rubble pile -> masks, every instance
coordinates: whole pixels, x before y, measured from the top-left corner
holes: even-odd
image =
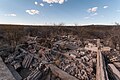
[[[109,51],[102,51],[102,52],[104,55],[107,67],[107,69],[108,75],[110,80],[119,80],[120,78],[120,54],[118,50],[114,49],[110,49]]]
[[[60,60],[61,60],[58,66],[60,68],[71,75],[76,77],[77,78],[81,80],[87,80],[88,79],[95,80],[95,72],[97,72],[93,70],[96,69],[96,56],[94,57],[90,54],[93,54],[87,51],[85,52],[81,52],[77,50],[76,49],[76,53],[75,51],[69,53],[68,51],[68,55],[72,56],[72,59],[69,59],[64,57],[62,58],[61,56]],[[74,58],[73,56],[74,54]]]
[[[120,56],[119,52],[113,49],[110,50],[112,51],[104,52],[106,55],[110,63],[111,62],[120,62]]]
[[[51,48],[48,48],[40,45],[38,41],[37,40],[36,41],[37,37],[29,37],[25,42],[25,43],[17,45],[12,53],[10,53],[6,56],[3,57],[5,63],[10,65],[13,66],[16,71],[22,76],[23,80],[60,80],[62,79],[58,76],[54,75],[51,70],[49,66],[49,64],[53,64],[53,65],[58,67],[58,68],[72,76],[73,76],[77,79],[82,80],[95,80],[96,78],[96,63],[97,65],[96,56],[96,52],[84,49],[84,46],[81,45],[85,44],[76,37],[71,36],[73,35],[69,35],[67,36],[58,36],[52,39],[51,42],[53,43]],[[26,70],[25,72],[24,74],[24,70]],[[24,75],[25,74],[27,75]]]

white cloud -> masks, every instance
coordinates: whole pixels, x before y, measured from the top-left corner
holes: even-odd
[[[94,13],[86,17],[83,18],[86,19],[93,19],[95,15],[96,17],[98,14],[99,13]]]
[[[65,0],[66,3],[68,0]]]
[[[35,2],[35,5],[39,4],[37,3],[39,2]]]
[[[102,7],[105,9],[109,7],[107,6]]]
[[[99,7],[92,7],[94,8],[90,8],[86,11],[91,12],[96,12],[98,8]]]
[[[64,2],[64,0],[43,0],[43,2],[46,2],[50,4],[51,3],[56,3],[63,4]]]
[[[53,6],[51,3],[49,6]]]
[[[32,10],[26,10],[27,13],[31,15],[39,14],[39,12],[40,11],[36,10],[30,9]]]
[[[41,4],[39,5],[43,7],[45,5],[43,3],[39,3]]]
[[[11,13],[13,14],[4,14],[4,16],[10,16],[14,17],[18,15]]]
[[[93,13],[95,14],[91,14],[91,16],[95,16],[99,14],[97,13]]]

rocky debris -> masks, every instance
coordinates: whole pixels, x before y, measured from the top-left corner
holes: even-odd
[[[41,79],[42,80],[42,78],[48,74],[49,70],[49,68],[47,66],[46,68],[44,64],[40,64],[36,69],[32,71],[26,79],[23,80],[36,80]],[[43,78],[43,80],[44,80],[44,79]]]
[[[101,53],[105,53],[103,54],[108,58],[108,62],[120,62],[120,57],[119,52],[118,52],[114,49],[109,50],[111,51],[105,51]]]
[[[24,68],[28,68],[30,65],[33,59],[33,54],[27,54],[29,55],[25,56],[24,61],[23,59],[22,65]]]
[[[116,49],[112,49],[109,51],[102,51],[102,54],[104,54],[105,59],[107,67],[107,70],[109,77],[110,80],[119,80],[120,76],[119,77],[120,73],[120,64],[119,66],[120,62],[120,56],[119,51],[116,50]]]
[[[95,73],[93,72],[96,72],[92,69],[96,67],[97,66],[93,64],[96,64],[96,58],[93,58],[92,60],[92,56],[88,55],[85,55],[79,58],[76,58],[72,60],[73,59],[70,60],[66,58],[61,58],[60,64],[57,66],[60,68],[71,75],[76,77],[77,78],[81,80],[82,78],[82,80],[85,79],[93,79],[91,80],[95,79]]]
[[[24,75],[23,79],[26,80],[37,80],[39,79],[44,80],[48,78],[50,79],[48,80],[62,80],[62,78],[61,76],[53,75],[53,74],[49,65],[52,64],[58,68],[62,71],[65,72],[66,75],[72,76],[77,80],[77,79],[82,80],[95,80],[96,72],[96,56],[97,56],[96,52],[84,49],[83,45],[81,48],[82,43],[80,40],[75,37],[71,35],[69,37],[69,35],[67,36],[60,36],[56,38],[54,38],[49,42],[52,42],[51,47],[52,48],[45,47],[40,45],[38,40],[37,37],[32,37],[28,36],[24,43],[20,44],[15,47],[13,52],[4,57],[3,58],[5,63],[10,65],[13,66],[16,71],[18,71],[19,74],[22,75],[21,72],[22,74],[24,70],[28,70],[23,74],[27,74],[28,75]]]

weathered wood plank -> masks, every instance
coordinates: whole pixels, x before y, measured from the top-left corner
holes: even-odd
[[[4,63],[1,57],[0,58],[0,80],[16,80],[13,76],[12,74]]]
[[[78,80],[78,79],[74,77],[63,71],[55,66],[51,64],[49,66],[53,74],[59,77],[63,80]]]
[[[13,75],[16,80],[22,80],[22,78],[19,74],[14,68],[13,66],[9,65],[7,65],[9,69]]]
[[[96,80],[109,80],[108,75],[106,69],[106,67],[103,55],[102,54],[100,48],[99,50],[100,44],[100,40],[98,38],[97,45],[98,49],[97,54],[97,63],[96,72],[97,70],[96,75]]]
[[[116,67],[120,72],[120,62],[115,62],[113,63]]]
[[[115,79],[116,77],[116,80],[120,80],[120,71],[112,64],[108,64],[108,68],[112,73],[114,76]]]

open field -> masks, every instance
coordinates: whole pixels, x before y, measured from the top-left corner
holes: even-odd
[[[24,25],[0,25],[0,36],[1,40],[4,39],[4,41],[9,42],[7,43],[12,44],[13,41],[16,41],[17,44],[23,37],[28,35],[42,37],[40,38],[45,38],[49,37],[47,38],[53,37],[57,35],[66,35],[71,34],[76,35],[81,39],[85,39],[85,38],[89,39],[98,38],[110,41],[111,44],[108,44],[113,47],[112,43],[117,44],[115,43],[119,43],[119,40],[118,40],[120,32],[119,32],[120,30],[119,25],[106,25],[108,26],[104,25],[97,25],[81,26],[40,26]]]

